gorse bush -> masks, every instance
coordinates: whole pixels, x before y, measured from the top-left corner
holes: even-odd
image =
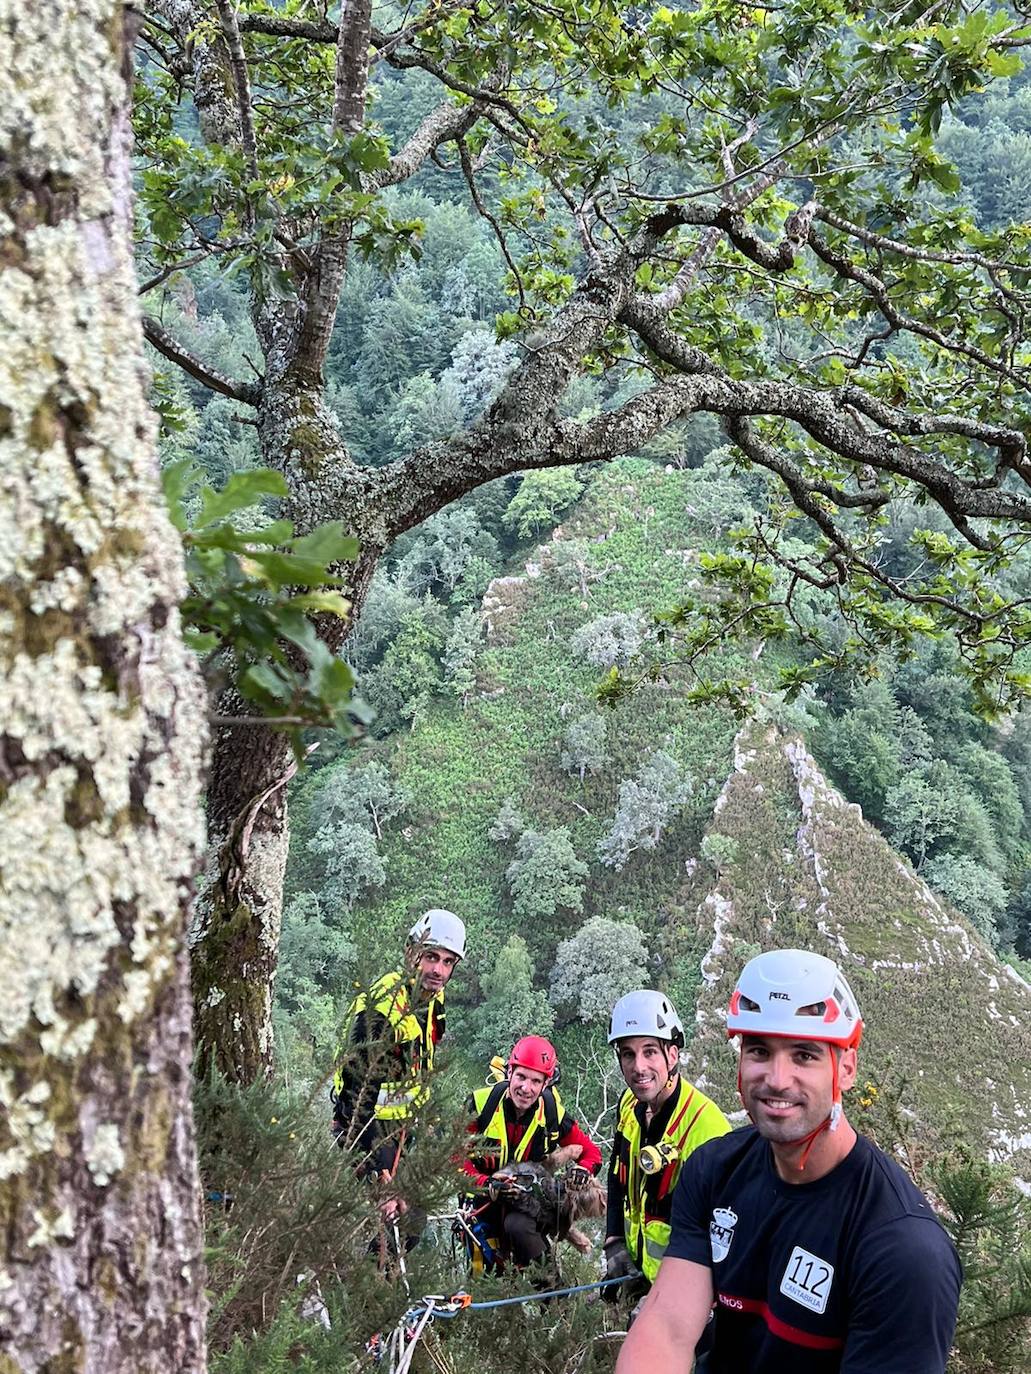
[[[318,1291],[331,1311],[338,1351],[349,1342],[351,1354],[358,1354],[374,1331],[394,1325],[406,1302],[403,1285],[383,1282],[384,1272],[397,1279],[393,1236],[383,1229],[376,1204],[381,1191],[358,1173],[364,1158],[360,1150],[339,1148],[329,1130],[330,1112],[325,1081],[305,1095],[290,1092],[280,1084],[240,1088],[213,1076],[197,1086],[196,1107],[202,1181],[207,1199],[208,1276],[212,1295],[210,1337],[214,1350],[230,1351],[235,1341],[268,1329],[278,1312],[299,1313]],[[444,1120],[429,1114],[411,1124],[405,1140],[418,1133],[418,1149],[403,1149],[394,1187],[415,1207],[434,1212],[450,1202],[458,1178],[453,1161],[461,1147],[463,1123],[456,1108]],[[411,1260],[412,1279],[434,1291],[447,1281],[438,1252],[428,1247]]]
[[[949,1368],[959,1374],[1017,1374],[1031,1366],[1031,1206],[1009,1171],[961,1151],[934,1163],[927,1171],[927,1182],[940,1199],[942,1219],[957,1245],[965,1272],[956,1340],[956,1354]]]
[[[1008,1168],[977,1157],[961,1142],[933,1149],[915,1134],[907,1083],[903,1077],[880,1082],[865,1081],[850,1093],[851,1120],[884,1150],[898,1160],[929,1199],[956,1246],[964,1272],[955,1342],[947,1374],[1017,1374],[1031,1365],[1031,1202]]]
[[[454,1161],[464,1150],[464,1119],[453,1103],[444,1120],[417,1122],[418,1147],[402,1155],[397,1188],[406,1198],[443,1219],[431,1222],[420,1244],[406,1257],[404,1276],[378,1218],[375,1190],[354,1172],[360,1159],[330,1142],[325,1097],[297,1098],[276,1084],[240,1089],[214,1077],[198,1086],[196,1107],[202,1172],[206,1189],[212,1374],[268,1374],[297,1369],[313,1374],[336,1374],[370,1368],[369,1343],[384,1347],[403,1315],[423,1293],[451,1293],[470,1285],[464,1249],[452,1242],[450,1219],[459,1176]],[[551,1305],[468,1314],[429,1329],[415,1354],[412,1368],[508,1374],[514,1367],[553,1371],[608,1369],[604,1323],[612,1319],[603,1304],[569,1300]],[[589,1283],[597,1277],[596,1265],[563,1244],[541,1276],[549,1285]],[[475,1295],[481,1300],[536,1292],[524,1276],[476,1278]]]
[[[373,1189],[355,1176],[356,1157],[329,1143],[324,1098],[298,1099],[277,1085],[240,1090],[212,1078],[198,1087],[197,1117],[206,1190],[212,1374],[275,1374],[291,1369],[313,1374],[351,1374],[370,1367],[367,1347],[376,1336],[383,1346],[415,1297],[470,1287],[477,1301],[534,1291],[523,1276],[469,1278],[462,1248],[453,1249],[449,1222],[457,1181],[454,1159],[463,1149],[463,1121],[446,1084],[444,1095],[451,1102],[432,1131],[420,1122],[420,1143],[399,1169],[401,1191],[439,1216],[407,1258],[404,1278],[380,1230]],[[1022,1374],[1031,1359],[1031,1205],[1005,1169],[976,1158],[960,1146],[933,1150],[914,1135],[905,1084],[865,1081],[848,1096],[851,1120],[904,1165],[928,1196],[958,1248],[966,1271],[950,1374]],[[621,1315],[603,1303],[573,1297],[548,1304],[467,1313],[429,1328],[411,1366],[420,1374],[510,1373],[514,1368],[568,1374],[609,1371],[619,1347]],[[598,1276],[597,1261],[561,1245],[544,1277],[550,1285],[590,1283]]]

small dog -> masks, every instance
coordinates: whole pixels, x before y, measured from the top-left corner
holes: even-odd
[[[580,1219],[604,1217],[606,1209],[606,1187],[592,1176],[579,1187],[571,1187],[557,1175],[559,1169],[578,1160],[582,1152],[582,1145],[570,1145],[556,1150],[539,1163],[522,1162],[508,1164],[495,1175],[509,1178],[526,1190],[513,1197],[506,1197],[506,1204],[535,1218],[542,1233],[566,1240],[582,1254],[588,1254],[592,1248],[591,1240],[574,1224]]]

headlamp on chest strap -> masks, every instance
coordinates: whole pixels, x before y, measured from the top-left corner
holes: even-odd
[[[662,1141],[657,1144],[645,1146],[640,1150],[639,1161],[641,1172],[648,1176],[655,1175],[668,1165],[675,1163],[679,1158],[679,1151],[673,1143],[668,1141]]]

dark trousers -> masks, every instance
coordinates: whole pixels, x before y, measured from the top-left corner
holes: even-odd
[[[501,1201],[492,1204],[482,1215],[488,1234],[497,1239],[503,1256],[511,1259],[517,1268],[524,1268],[543,1259],[549,1249],[545,1234],[539,1228],[539,1220],[527,1213],[510,1207]]]
[[[536,1220],[525,1213],[506,1208],[503,1222],[506,1247],[510,1250],[514,1264],[520,1269],[543,1259],[548,1249],[545,1236],[540,1231]]]
[[[412,1206],[397,1219],[398,1238],[404,1253],[409,1252],[417,1245],[427,1224],[428,1214],[424,1208]],[[359,1168],[359,1175],[375,1182],[382,1172],[395,1173],[399,1164],[400,1144],[396,1140],[382,1143],[375,1158]],[[393,1224],[383,1222],[381,1226],[388,1254],[397,1254]],[[383,1248],[383,1236],[370,1241],[368,1252],[379,1257]],[[414,1135],[409,1135],[406,1142],[408,1149],[414,1144]]]

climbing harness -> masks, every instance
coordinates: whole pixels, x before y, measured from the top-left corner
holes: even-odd
[[[415,1348],[432,1321],[455,1318],[460,1312],[483,1311],[522,1304],[545,1302],[555,1298],[608,1288],[626,1283],[634,1276],[628,1275],[585,1284],[491,1300],[475,1302],[469,1293],[461,1291],[447,1297],[441,1294],[424,1295],[419,1303],[406,1311],[385,1344],[378,1332],[366,1345],[367,1352],[377,1363],[387,1358],[389,1374],[408,1374]],[[433,1362],[441,1369],[439,1359],[426,1347]]]
[[[471,1270],[475,1275],[494,1272],[497,1266],[498,1258],[496,1244],[489,1235],[487,1225],[481,1215],[491,1205],[489,1201],[477,1207],[460,1207],[452,1216],[453,1257],[456,1249],[455,1242],[461,1241]]]
[[[452,1221],[452,1256],[457,1260],[457,1241],[462,1243],[472,1273],[477,1276],[482,1274],[498,1272],[500,1256],[497,1239],[490,1234],[487,1224],[482,1216],[496,1199],[490,1198],[484,1203],[475,1207],[471,1202],[461,1206],[446,1218]],[[508,1193],[517,1193],[527,1197],[535,1195],[544,1197],[538,1180],[522,1181],[513,1177],[507,1183]]]

